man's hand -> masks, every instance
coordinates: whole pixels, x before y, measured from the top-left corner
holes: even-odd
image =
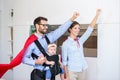
[[[41,66],[44,62],[45,64],[46,58],[43,56],[39,56],[35,63],[36,64],[40,64]]]
[[[72,21],[74,21],[79,15],[79,13],[78,12],[74,12],[73,16],[69,19]]]

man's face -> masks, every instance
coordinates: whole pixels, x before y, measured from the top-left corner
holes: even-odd
[[[37,33],[40,33],[45,34],[47,31],[48,30],[47,21],[43,20],[41,20],[40,24],[37,24],[36,30],[37,28]]]

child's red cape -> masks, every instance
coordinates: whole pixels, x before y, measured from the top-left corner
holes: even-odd
[[[22,59],[27,48],[30,44],[36,40],[37,40],[37,38],[33,33],[27,40],[23,48],[13,60],[8,64],[0,64],[0,78],[10,69],[11,69],[18,65],[22,62]]]

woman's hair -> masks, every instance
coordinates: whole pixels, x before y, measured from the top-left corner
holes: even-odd
[[[80,25],[77,21],[73,21],[73,22],[69,28],[68,31],[70,34],[70,29],[72,29],[75,25],[79,25],[80,27]]]

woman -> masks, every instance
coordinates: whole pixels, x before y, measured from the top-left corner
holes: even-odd
[[[80,25],[79,23],[75,21],[73,22],[68,30],[69,34],[69,36],[67,40],[63,42],[62,49],[62,61],[64,66],[66,78],[68,80],[85,80],[85,76],[86,70],[88,66],[87,67],[87,63],[85,59],[83,49],[83,45],[85,42],[89,37],[93,30],[95,25],[100,12],[100,10],[99,8],[96,12],[96,14],[89,26],[85,33],[79,38],[80,37],[77,37],[80,31]]]

